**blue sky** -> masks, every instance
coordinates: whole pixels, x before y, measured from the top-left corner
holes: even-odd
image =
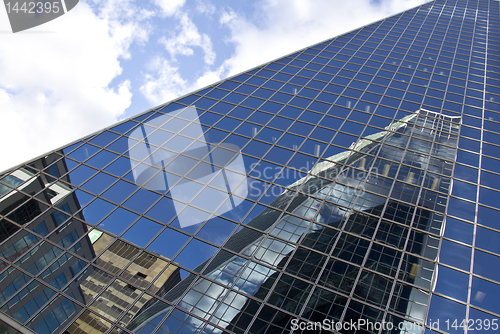
[[[297,50],[426,2],[422,0],[316,0],[259,0],[255,1],[203,0],[83,0],[72,10],[58,19],[20,33],[12,34],[5,9],[0,8],[0,123],[2,127],[0,134],[0,171],[45,153],[107,126],[202,87]]]

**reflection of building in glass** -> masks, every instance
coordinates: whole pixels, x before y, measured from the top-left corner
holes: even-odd
[[[147,295],[143,295],[135,286],[146,288],[156,276],[157,278],[148,289],[152,294],[163,294],[180,281],[179,268],[171,265],[166,268],[167,262],[158,257],[145,253],[141,253],[138,248],[126,243],[116,240],[97,260],[97,264],[112,274],[118,274],[122,268],[127,267],[120,275],[127,281],[116,280],[108,286],[113,277],[102,270],[96,269],[86,273],[85,279],[74,286],[80,290],[83,297],[83,302],[89,303],[89,308],[105,318],[127,325],[132,319],[152,298]],[[68,328],[68,332],[73,334],[97,332],[95,333],[105,333],[110,326],[93,313],[85,312]],[[105,250],[115,239],[102,231],[90,235],[94,251],[98,254]]]
[[[446,319],[474,320],[488,331],[497,331],[500,321],[500,242],[499,214],[500,169],[499,44],[499,1],[437,0],[289,55],[146,112],[0,175],[0,325],[44,334],[75,333],[231,333],[302,332],[307,322],[336,321],[343,324],[360,320],[373,324],[389,323],[395,328],[343,328],[340,333],[405,333],[438,334],[464,331],[447,326]]]
[[[424,320],[428,294],[418,288],[431,289],[430,280],[435,269],[430,260],[435,259],[442,225],[442,215],[437,213],[444,210],[449,186],[450,166],[455,154],[460,119],[422,111],[352,145],[353,153],[347,154],[343,152],[330,158],[308,176],[298,181],[270,204],[276,208],[288,206],[289,215],[275,216],[276,210],[268,209],[248,223],[246,228],[237,233],[227,241],[226,248],[235,253],[223,252],[199,266],[206,278],[198,279],[193,274],[168,293],[164,299],[177,303],[198,317],[193,317],[174,311],[170,317],[186,322],[196,331],[209,325],[211,331],[218,331],[212,324],[235,332],[244,331],[253,322],[252,332],[280,331],[290,327],[297,311],[304,309],[303,317],[311,321],[366,319],[372,321],[400,323],[401,319],[383,313],[387,304],[392,312],[409,315],[414,320]],[[147,312],[153,316],[150,321],[161,319],[171,309],[161,310],[154,305]],[[290,314],[269,307],[257,320],[252,320],[265,300]],[[373,305],[368,311],[363,304],[348,299],[355,296]],[[147,323],[134,323],[127,328],[139,332]],[[392,286],[395,278],[403,280]],[[165,326],[170,327],[168,317]]]
[[[1,252],[3,258],[14,263],[17,268],[9,267],[0,276],[1,284],[5,287],[0,296],[2,301],[6,301],[1,310],[20,322],[25,322],[38,312],[43,305],[56,296],[56,292],[49,287],[60,289],[86,266],[80,258],[92,258],[93,251],[87,238],[77,240],[88,231],[86,225],[69,215],[81,209],[77,198],[67,184],[57,181],[51,176],[37,174],[36,169],[50,164],[59,157],[54,154],[5,176],[4,179],[17,179],[18,192],[10,190],[7,186],[0,200],[3,218],[0,223],[3,229]],[[56,328],[68,322],[68,318],[77,311],[74,306],[54,301],[44,311],[42,316],[52,321],[51,325]],[[48,168],[54,176],[60,176],[67,171],[63,160],[59,160]],[[39,275],[49,286],[30,279],[30,275]],[[64,252],[69,249],[73,254]],[[34,327],[36,332],[41,328]]]
[[[9,219],[2,219],[1,224],[3,232],[1,253],[3,259],[13,262],[20,270],[6,269],[0,277],[1,283],[5,288],[0,295],[2,301],[9,300],[1,310],[20,322],[25,322],[57,293],[49,287],[60,289],[67,285],[64,292],[97,313],[113,321],[119,318],[121,323],[126,325],[152,297],[142,294],[134,285],[144,288],[149,287],[148,291],[153,294],[162,294],[180,281],[179,269],[172,264],[166,268],[167,262],[159,257],[141,252],[139,248],[123,242],[101,231],[93,230],[87,235],[88,228],[83,222],[70,216],[80,210],[80,204],[69,186],[61,182],[50,183],[55,179],[47,175],[37,176],[30,168],[18,170],[4,177],[8,184],[22,191],[14,192],[7,186],[1,199],[2,213]],[[110,326],[92,313],[84,312],[76,321],[71,317],[78,313],[78,307],[66,301],[60,301],[56,299],[32,320],[35,332],[46,332],[69,325],[67,333],[104,333]],[[64,160],[60,160],[49,169],[58,176],[65,173]],[[50,287],[30,280],[23,270],[29,274],[39,275]],[[96,259],[96,265],[108,271],[108,273],[93,266],[86,267],[84,259]],[[116,281],[108,286],[112,278],[111,274],[119,274],[125,281]],[[21,229],[8,220],[21,225],[26,225],[27,230]],[[44,201],[44,205],[28,195]],[[85,220],[80,212],[76,217]],[[2,264],[2,269],[6,268],[8,264]],[[17,293],[16,297],[12,298],[12,294]],[[64,253],[65,249],[72,253]]]

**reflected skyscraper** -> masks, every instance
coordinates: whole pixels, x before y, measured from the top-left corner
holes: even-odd
[[[321,322],[326,317],[340,322],[345,309],[344,321],[361,319],[398,324],[405,320],[375,309],[365,310],[362,304],[347,298],[351,294],[384,308],[389,302],[393,312],[408,316],[423,323],[429,294],[421,290],[429,288],[436,267],[431,261],[436,258],[440,235],[443,225],[443,213],[450,184],[451,162],[455,155],[460,122],[460,117],[448,117],[427,111],[421,110],[380,132],[354,143],[350,153],[343,152],[329,158],[313,172],[293,184],[270,204],[272,208],[266,209],[226,241],[225,251],[219,253],[198,267],[203,273],[202,279],[192,274],[166,294],[165,298],[198,316],[190,316],[186,313],[173,310],[174,318],[190,324],[194,330],[207,325],[202,319],[234,332],[244,332],[265,299],[290,313],[269,308],[256,320],[252,332],[280,331],[291,327],[291,322],[298,309],[305,309],[304,319]],[[161,306],[144,311],[152,316],[149,321],[156,321],[170,311]],[[148,324],[142,319],[128,327],[135,331]],[[393,291],[388,288],[397,277],[402,280]],[[278,217],[277,208],[286,209]],[[366,267],[363,271],[353,263]],[[377,242],[370,245],[370,238]]]
[[[28,333],[281,333],[336,329],[342,333],[463,333],[498,330],[500,286],[499,165],[500,111],[498,100],[500,61],[499,1],[488,0],[466,1],[436,0],[284,57],[172,101],[1,174],[0,179],[0,327]]]

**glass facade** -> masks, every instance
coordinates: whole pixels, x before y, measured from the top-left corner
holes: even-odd
[[[436,0],[266,64],[156,108],[0,174],[0,327],[8,331],[43,334],[58,333],[282,333],[338,329],[342,333],[483,333],[499,331],[500,303],[500,159],[500,2],[495,0]]]

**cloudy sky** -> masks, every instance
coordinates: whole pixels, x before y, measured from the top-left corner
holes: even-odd
[[[203,0],[80,0],[79,4],[67,14],[40,26],[13,35],[11,31],[5,8],[0,9],[0,171],[45,153],[102,128],[197,89],[297,50],[426,2],[422,0],[259,0],[253,1]]]

